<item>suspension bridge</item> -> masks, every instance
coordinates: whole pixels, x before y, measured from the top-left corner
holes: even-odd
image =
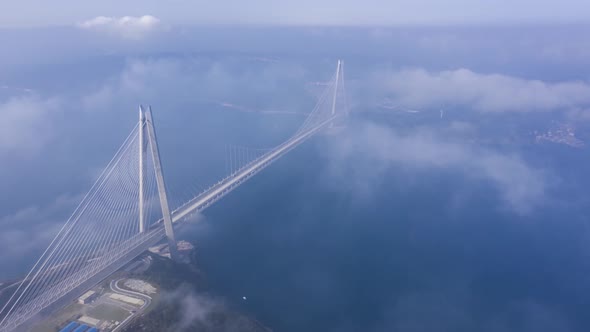
[[[269,150],[250,150],[235,147],[228,149],[228,174],[215,184],[174,209],[170,207],[151,109],[140,106],[138,122],[76,209],[0,310],[0,332],[21,331],[45,316],[69,303],[87,290],[103,280],[152,246],[164,240],[168,242],[171,259],[178,259],[174,229],[191,215],[203,211],[281,157],[319,132],[334,125],[340,116],[346,113],[346,103],[342,62],[338,61],[336,72],[320,96],[316,105],[296,132],[281,144]]]

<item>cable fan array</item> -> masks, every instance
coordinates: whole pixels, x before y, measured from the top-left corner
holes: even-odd
[[[304,121],[302,125],[297,131],[294,136],[297,136],[314,129],[327,119],[335,120],[343,115],[348,115],[348,105],[345,92],[344,79],[343,65],[341,61],[338,61],[337,69],[336,72],[332,78],[326,85],[326,87],[320,95],[318,101],[313,109]]]
[[[38,312],[94,276],[116,260],[119,256],[129,252],[134,246],[142,243],[150,237],[156,237],[163,231],[156,222],[162,218],[159,203],[152,159],[147,157],[143,194],[147,229],[141,234],[138,221],[139,209],[139,124],[132,131],[82,201],[6,304],[1,309],[0,331],[3,327],[15,326],[32,313]]]

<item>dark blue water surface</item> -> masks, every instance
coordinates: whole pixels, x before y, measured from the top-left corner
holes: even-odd
[[[200,265],[215,290],[277,331],[555,331],[562,330],[585,331],[590,324],[586,309],[590,296],[589,267],[587,263],[585,204],[574,201],[583,196],[579,152],[559,147],[560,153],[554,155],[551,147],[535,147],[531,155],[534,164],[550,167],[578,162],[563,179],[559,198],[523,216],[502,207],[497,192],[489,183],[469,180],[453,171],[410,172],[392,167],[378,180],[372,180],[370,193],[359,194],[344,176],[329,175],[329,161],[322,149],[337,135],[317,138],[297,149],[205,212],[205,221],[193,233],[184,235],[196,243]]]

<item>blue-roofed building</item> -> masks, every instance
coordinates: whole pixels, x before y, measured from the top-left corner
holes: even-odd
[[[78,325],[79,324],[73,321],[72,321],[60,330],[59,332],[72,332]]]
[[[88,328],[89,330],[89,326],[84,324],[80,326],[73,331],[74,332],[85,332]]]
[[[93,327],[87,331],[85,332],[99,332],[99,330],[97,328]]]

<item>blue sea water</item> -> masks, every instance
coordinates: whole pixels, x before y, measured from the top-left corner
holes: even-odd
[[[568,173],[561,180],[561,185],[549,202],[524,215],[502,208],[498,193],[489,183],[467,179],[460,173],[449,171],[417,172],[408,176],[407,170],[392,168],[372,185],[370,194],[361,195],[346,183],[346,178],[327,175],[329,160],[322,153],[326,140],[339,138],[333,136],[318,138],[294,151],[206,212],[204,226],[184,236],[196,243],[200,267],[205,273],[213,289],[241,309],[251,313],[276,331],[583,331],[590,325],[585,309],[590,297],[590,282],[586,277],[590,269],[587,263],[585,202],[580,202],[586,188],[581,167],[589,161],[580,157],[580,151],[560,146],[532,146],[529,158],[532,163],[550,170]]]

